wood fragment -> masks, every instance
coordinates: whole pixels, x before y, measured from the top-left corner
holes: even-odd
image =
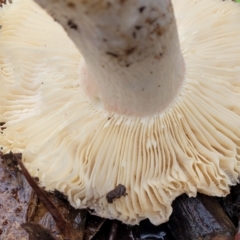
[[[107,240],[115,240],[116,238],[118,227],[118,223],[119,225],[118,221],[114,220],[112,222],[111,231],[110,229],[109,239]]]
[[[22,228],[29,234],[29,240],[57,240],[51,233],[51,231],[45,228],[41,225],[37,223],[31,222],[27,223],[25,223],[21,224]]]
[[[92,240],[95,236],[100,230],[103,224],[105,223],[106,219],[98,217],[98,216],[91,215],[89,214],[87,218],[85,228],[84,235],[83,239],[86,240]]]
[[[134,232],[133,231],[133,226],[124,224],[117,220],[112,220],[106,219],[100,230],[92,239],[93,240],[109,240],[109,238],[112,226],[112,222],[115,221],[117,222],[117,229],[116,234],[114,240],[131,240],[150,239],[155,239],[155,238],[142,238],[135,236]],[[164,239],[160,238],[159,240],[174,240],[172,239]],[[89,239],[83,239],[86,240],[91,240]],[[158,238],[157,237],[156,240],[158,240]],[[91,217],[92,219],[92,216]]]
[[[233,240],[236,232],[236,228],[230,220],[225,214],[215,198],[206,196],[199,193],[196,198],[190,198],[184,194],[176,199],[173,203],[173,213],[171,217],[169,223],[170,228],[175,238],[179,240]]]

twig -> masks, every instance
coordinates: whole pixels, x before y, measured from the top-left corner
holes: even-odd
[[[44,192],[37,184],[30,175],[19,157],[13,155],[14,157],[17,161],[22,170],[22,172],[29,184],[33,189],[37,195],[40,200],[44,205],[50,213],[55,221],[57,226],[63,235],[68,239],[73,240],[74,238],[71,228],[62,215],[58,210],[56,207],[50,200]]]

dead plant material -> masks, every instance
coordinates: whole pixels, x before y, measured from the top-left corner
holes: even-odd
[[[115,219],[113,222],[112,220],[112,224],[110,232],[109,239],[107,240],[112,240],[116,239],[117,232],[118,228],[118,223]]]
[[[236,232],[236,228],[225,213],[217,201],[215,197],[209,197],[202,194],[198,194],[196,198],[190,198],[184,194],[176,199],[173,203],[173,213],[170,218],[169,225],[172,232],[175,238],[179,240],[193,239],[206,240],[233,240]]]
[[[57,226],[66,239],[73,240],[75,239],[71,228],[62,215],[58,210],[56,207],[50,200],[42,189],[41,189],[30,175],[22,162],[21,158],[15,155],[13,155],[18,163],[20,167],[22,170],[22,172],[29,184],[33,189],[37,195],[40,200],[51,214],[55,221]]]
[[[51,231],[45,228],[41,225],[37,223],[31,222],[27,223],[25,223],[21,224],[21,226],[29,235],[29,240],[57,240],[51,233]]]

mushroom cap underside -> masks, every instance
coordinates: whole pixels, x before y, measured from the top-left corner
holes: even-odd
[[[240,7],[230,1],[210,0],[195,1],[187,0],[174,0],[173,4],[177,21],[182,52],[186,63],[186,78],[182,91],[173,104],[164,112],[154,116],[141,118],[127,117],[107,112],[92,105],[83,94],[79,80],[78,69],[81,56],[62,28],[31,0],[16,0],[11,4],[4,5],[0,10],[0,67],[0,122],[6,122],[0,136],[0,144],[4,151],[22,152],[24,163],[33,177],[37,176],[48,191],[56,189],[67,195],[70,203],[77,208],[89,207],[99,216],[118,219],[128,224],[135,224],[148,217],[153,224],[159,224],[168,220],[172,210],[171,203],[179,194],[186,193],[190,196],[195,196],[198,191],[209,195],[224,196],[229,192],[229,186],[237,183],[240,171],[239,163],[240,131],[240,46]],[[127,195],[117,199],[110,204],[106,198],[107,193],[115,188],[119,183],[125,186]]]

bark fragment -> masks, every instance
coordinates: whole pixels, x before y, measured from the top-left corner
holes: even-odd
[[[199,193],[196,198],[190,198],[186,195],[183,195],[177,198],[173,203],[173,213],[170,218],[169,225],[172,232],[175,238],[179,240],[233,240],[236,232],[236,228],[230,220],[225,214],[215,198],[206,196]]]

